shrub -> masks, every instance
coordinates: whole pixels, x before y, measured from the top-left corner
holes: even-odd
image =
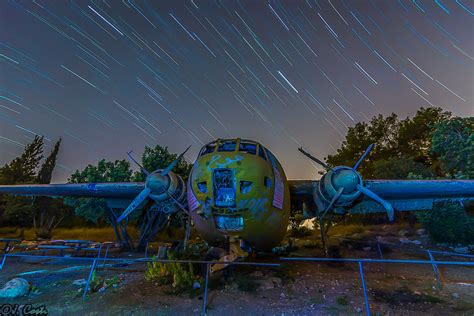
[[[433,241],[438,243],[469,244],[474,243],[474,218],[468,215],[465,211],[463,206],[458,202],[447,200],[434,205],[433,210],[417,213],[418,218],[430,235]]]

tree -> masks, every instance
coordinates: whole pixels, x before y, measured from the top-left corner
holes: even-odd
[[[8,164],[5,164],[0,170],[0,184],[17,184],[34,183],[36,179],[36,171],[43,156],[43,137],[36,136],[31,143],[26,145],[24,151],[21,156],[16,158]]]
[[[7,164],[0,168],[0,184],[23,184],[34,183],[36,179],[36,173],[40,162],[43,157],[43,137],[35,136],[32,142],[26,145],[22,154]],[[30,224],[34,210],[32,203],[32,199],[28,197],[21,197],[6,195],[0,196],[0,211],[1,217],[7,224],[18,224],[23,227]]]
[[[394,113],[385,118],[381,115],[375,117],[368,123],[362,122],[349,129],[345,141],[335,155],[329,155],[326,159],[330,165],[347,165],[352,166],[365,149],[371,143],[375,143],[375,147],[359,170],[365,178],[394,179],[474,178],[474,117],[465,118],[451,117],[451,112],[446,112],[439,108],[420,108],[413,118],[407,118],[400,121]],[[465,206],[453,201],[436,201],[430,211],[417,212],[417,216],[435,241],[472,243],[474,239],[474,221],[465,210]],[[410,219],[416,218],[412,215]]]
[[[158,169],[163,169],[167,167],[171,162],[175,160],[178,156],[177,154],[173,154],[169,152],[168,147],[164,147],[157,145],[153,148],[146,146],[144,152],[142,156],[142,164],[145,169],[152,172]],[[178,162],[172,171],[184,178],[185,180],[189,175],[190,171],[192,167],[192,164],[188,164],[184,158],[181,158]],[[134,181],[145,181],[145,175],[140,172],[136,172],[134,176]]]
[[[67,211],[67,207],[63,204],[62,200],[56,200],[49,197],[36,197],[34,201],[34,208],[33,223],[37,237],[46,239],[52,237],[53,230],[62,222]],[[43,163],[37,175],[36,182],[40,184],[49,184],[52,178],[52,174],[54,170],[61,142],[61,137],[55,144],[50,154]]]
[[[464,118],[456,117],[449,120],[443,121],[438,123],[432,136],[432,145],[431,152],[435,155],[437,155],[440,162],[440,167],[445,174],[457,178],[461,178],[474,179],[474,117],[470,117]]]
[[[369,123],[361,122],[349,128],[345,141],[335,155],[328,155],[326,159],[327,163],[333,166],[338,165],[344,165],[353,166],[370,143],[374,143],[375,147],[358,170],[364,178],[373,178],[384,176],[391,178],[398,176],[407,178],[409,174],[399,168],[413,167],[416,172],[420,172],[424,176],[443,176],[438,167],[437,157],[431,149],[433,132],[439,124],[448,120],[451,116],[451,112],[445,112],[440,108],[425,108],[421,107],[416,113],[414,117],[401,120],[393,113],[386,117],[379,115],[373,118]]]
[[[111,162],[103,159],[95,166],[89,164],[83,171],[76,170],[69,180],[70,183],[93,183],[116,182],[131,182],[132,171],[129,162],[125,160],[118,160]],[[66,198],[65,200],[66,204],[74,207],[76,215],[80,216],[94,223],[101,223],[113,220],[108,213],[108,208],[105,199],[89,198]]]

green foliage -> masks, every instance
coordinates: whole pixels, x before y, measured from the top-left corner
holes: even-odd
[[[375,117],[368,123],[360,122],[349,128],[346,139],[335,155],[330,155],[325,159],[331,166],[340,165],[353,166],[365,150],[369,144],[374,143],[375,147],[358,170],[364,178],[387,177],[391,178],[398,176],[406,178],[408,175],[407,170],[399,170],[404,164],[408,163],[423,175],[429,175],[433,173],[437,176],[441,176],[436,167],[436,158],[431,151],[432,135],[437,125],[448,120],[452,114],[448,112],[443,112],[441,108],[420,108],[413,118],[408,118],[401,120],[393,113],[386,117],[379,115]]]
[[[438,156],[443,172],[457,178],[461,178],[474,179],[474,117],[461,118],[457,117],[456,118],[438,123],[432,137],[432,153]]]
[[[175,160],[178,156],[177,154],[173,154],[169,152],[168,147],[164,147],[157,145],[153,148],[146,146],[144,152],[142,156],[142,164],[144,168],[151,172],[152,172],[158,169],[163,169],[167,167],[171,162]],[[187,163],[185,159],[183,158],[178,161],[178,162],[172,171],[184,178],[186,180],[188,176],[193,165]],[[134,181],[144,181],[145,177],[141,172],[136,172],[134,175]]]
[[[396,157],[375,161],[373,163],[373,172],[374,178],[381,179],[407,179],[412,175],[416,175],[421,178],[432,178],[434,175],[430,168],[426,165],[420,162],[415,161],[411,158],[403,157],[398,158]]]
[[[362,122],[349,129],[345,141],[335,155],[329,155],[326,159],[330,165],[345,165],[352,166],[358,159],[370,143],[375,143],[375,147],[358,170],[364,178],[393,179],[422,179],[447,178],[470,179],[474,178],[474,117],[465,118],[451,117],[451,112],[445,112],[440,108],[419,108],[414,118],[408,118],[401,120],[394,114],[384,117],[380,115],[375,117],[368,123]],[[473,242],[473,219],[469,217],[461,206],[447,202],[435,204],[432,211],[422,213],[419,218],[435,241],[462,243]],[[371,215],[370,219],[374,221],[378,215]]]
[[[336,301],[338,305],[345,306],[349,304],[348,298],[345,294],[344,296],[337,297]]]
[[[434,242],[451,243],[472,244],[474,241],[474,218],[468,215],[465,211],[463,206],[458,202],[448,200],[436,204],[432,210],[417,213],[419,219],[430,234]]]
[[[91,293],[99,292],[101,289],[105,290],[109,288],[118,286],[122,283],[124,279],[123,275],[115,275],[109,278],[108,278],[101,276],[98,277],[96,274],[96,270],[94,270],[92,274],[91,281],[89,286],[90,292]]]
[[[175,293],[185,293],[193,294],[193,285],[197,280],[202,285],[202,277],[194,271],[199,270],[199,264],[194,265],[190,263],[165,263],[157,262],[154,255],[153,261],[149,263],[146,271],[145,272],[145,279],[160,284],[172,284]],[[186,250],[174,251],[168,251],[168,260],[199,260],[203,258],[208,249],[207,244],[189,244]]]
[[[152,262],[148,263],[145,273],[145,279],[148,281],[152,281],[161,284],[172,284],[175,293],[181,293],[186,292],[190,293],[193,288],[193,284],[197,281],[201,283],[201,277],[196,274],[192,263],[182,263],[172,262],[164,263],[156,261],[155,255]],[[177,259],[172,253],[168,253],[168,259],[173,261]]]
[[[34,183],[36,176],[36,171],[43,156],[43,137],[36,136],[31,143],[26,145],[24,151],[21,156],[16,158],[8,164],[5,164],[0,170],[0,184],[15,184]]]
[[[39,168],[43,155],[44,138],[36,135],[32,142],[26,145],[22,154],[7,164],[0,168],[0,184],[31,184],[33,183],[46,184],[50,183],[60,146],[61,138],[55,145],[52,151]],[[30,225],[37,215],[40,219],[40,226],[50,232],[58,223],[58,221],[67,211],[60,199],[52,203],[50,198],[40,197],[35,198],[5,195],[0,197],[0,216],[7,224],[25,226]]]
[[[131,182],[132,171],[129,162],[125,160],[118,160],[111,162],[103,159],[95,166],[90,164],[82,171],[77,170],[74,174],[71,175],[69,182],[74,183],[93,183],[116,182]],[[80,216],[94,223],[104,222],[107,218],[107,207],[105,199],[89,198],[72,198],[70,197],[65,199],[65,203],[73,207],[74,207],[76,215]]]

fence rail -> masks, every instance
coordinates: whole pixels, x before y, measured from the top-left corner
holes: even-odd
[[[157,259],[147,257],[135,258],[107,258],[108,250],[102,258],[100,249],[95,257],[71,257],[43,255],[19,253],[5,253],[0,264],[0,271],[2,271],[6,263],[7,257],[47,259],[60,259],[66,261],[87,261],[91,262],[87,281],[84,289],[83,300],[86,298],[94,270],[100,267],[100,262],[103,262],[103,266],[107,262],[136,263],[152,262],[171,263],[186,263],[205,264],[206,268],[202,311],[202,315],[206,315],[207,309],[208,289],[210,265],[214,264],[237,265],[256,266],[279,267],[283,264],[288,264],[294,262],[336,262],[357,263],[363,291],[365,308],[367,316],[371,314],[366,285],[365,280],[363,265],[376,263],[383,264],[412,264],[431,265],[433,268],[438,285],[439,285],[439,273],[437,267],[438,265],[459,266],[465,266],[470,267],[474,266],[474,262],[470,261],[436,261],[432,254],[435,253],[445,255],[457,255],[467,258],[474,258],[474,256],[454,253],[434,251],[427,250],[430,260],[381,259],[353,258],[326,258],[304,257],[284,257],[278,258],[279,262],[273,262],[269,263],[263,262],[250,262],[240,261],[228,262],[216,261],[194,260],[179,260]]]

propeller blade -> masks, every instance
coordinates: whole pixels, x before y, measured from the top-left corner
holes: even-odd
[[[151,191],[150,189],[145,187],[137,196],[120,216],[117,220],[117,222],[120,222],[124,219],[132,212],[137,208],[138,208],[141,203],[147,198]]]
[[[392,205],[373,192],[367,188],[359,184],[358,183],[357,188],[358,190],[367,196],[381,204],[385,209],[388,215],[390,221],[394,221],[394,210]]]
[[[354,164],[353,170],[356,170],[361,163],[370,152],[373,148],[374,147],[374,143],[373,143],[371,144],[370,144],[363,154],[359,159],[355,165]]]
[[[309,153],[305,151],[301,146],[298,150],[310,159],[322,166],[324,169],[329,170],[331,169],[328,165],[319,159],[313,156]]]
[[[182,153],[172,162],[161,172],[161,176],[166,176],[174,167],[177,163],[184,155],[189,149],[191,146],[191,145]]]
[[[339,198],[342,194],[344,189],[343,187],[340,187],[337,192],[332,199],[326,208],[321,217],[322,217],[332,208],[334,204]]]
[[[139,162],[134,159],[132,155],[131,156],[132,151],[128,151],[130,152],[127,152],[128,157],[137,165],[138,165],[143,173],[148,176],[151,173],[145,169]]]

